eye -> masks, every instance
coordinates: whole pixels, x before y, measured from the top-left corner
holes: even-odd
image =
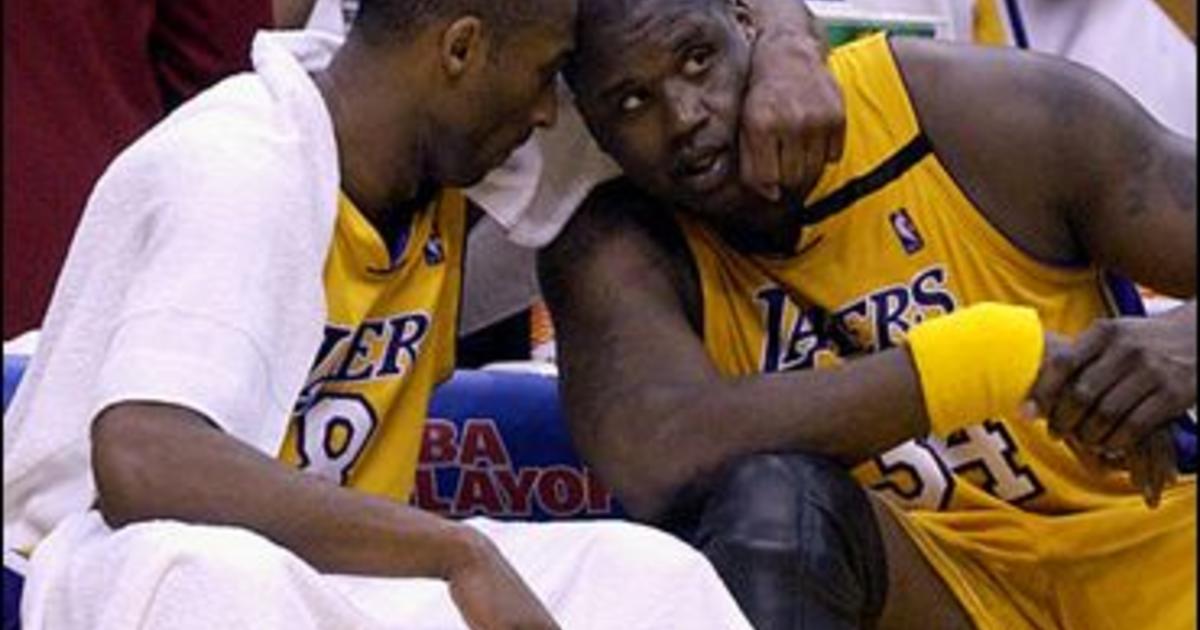
[[[632,114],[644,107],[648,99],[644,91],[635,91],[624,94],[620,98],[618,104],[619,111],[623,114]]]
[[[683,72],[685,76],[693,77],[703,74],[711,65],[714,51],[711,47],[705,46],[698,46],[687,51],[683,66]]]

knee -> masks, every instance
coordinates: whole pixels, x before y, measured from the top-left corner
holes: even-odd
[[[702,545],[709,540],[716,539],[740,545],[755,545],[761,543],[773,548],[794,547],[797,543],[797,523],[800,513],[795,474],[786,455],[759,455],[745,458],[730,465],[719,476],[705,502],[698,532],[698,542]]]
[[[886,555],[868,495],[843,467],[828,459],[796,454],[754,456],[730,465],[707,499],[696,534],[696,543],[736,592],[754,590],[759,583],[794,584],[825,602],[835,602],[841,616],[871,619],[880,612],[887,585]]]
[[[714,538],[745,544],[764,544],[775,549],[792,549],[799,545],[803,521],[816,519],[836,524],[872,517],[868,501],[863,490],[844,468],[835,462],[821,457],[797,454],[749,456],[732,464],[719,476],[705,503],[699,534],[701,541]]]

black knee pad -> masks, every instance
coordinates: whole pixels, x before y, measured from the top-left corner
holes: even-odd
[[[745,458],[729,468],[715,484],[702,510],[693,541],[711,561],[757,629],[788,628],[824,629],[873,627],[882,611],[887,587],[887,564],[880,533],[869,500],[864,491],[842,466],[822,458],[800,455],[762,455]]]

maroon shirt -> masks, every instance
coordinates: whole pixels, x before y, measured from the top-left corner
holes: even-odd
[[[254,32],[271,24],[271,0],[4,0],[4,106],[3,333],[5,338],[39,326],[91,187],[113,157],[170,108],[227,75],[249,67],[249,50]]]

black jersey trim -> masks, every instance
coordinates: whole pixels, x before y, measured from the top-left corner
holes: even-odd
[[[874,169],[851,180],[829,195],[803,209],[803,223],[807,225],[815,224],[844,210],[860,199],[879,190],[905,173],[933,151],[924,133],[919,132],[914,138]]]

